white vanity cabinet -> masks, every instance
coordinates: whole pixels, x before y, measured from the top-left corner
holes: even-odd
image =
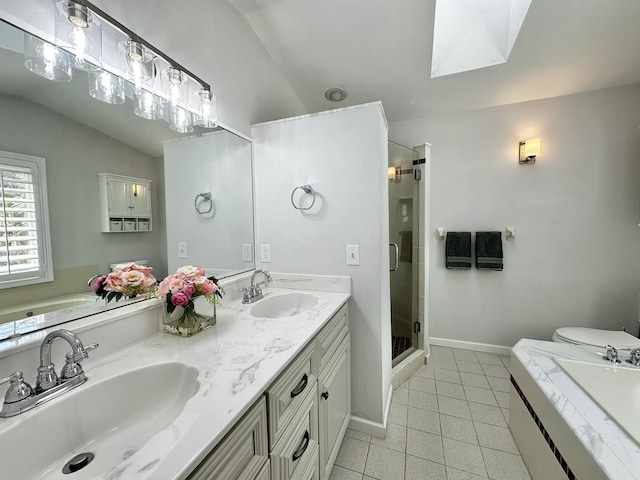
[[[350,420],[351,408],[350,354],[350,338],[348,324],[348,310],[345,304],[323,329],[318,336],[318,346],[321,357],[320,361],[321,369],[318,380],[319,440],[319,450],[320,480],[327,480],[329,477]]]
[[[269,480],[269,457],[267,431],[267,414],[265,397],[261,397],[254,405],[207,457],[189,476],[187,480]]]
[[[350,388],[350,338],[348,326],[348,309],[345,304],[272,383],[266,390],[264,395],[187,479],[196,480],[327,480],[346,431],[351,411]]]
[[[103,173],[98,175],[99,187],[101,232],[133,232],[150,231],[152,227],[151,194],[151,180]]]

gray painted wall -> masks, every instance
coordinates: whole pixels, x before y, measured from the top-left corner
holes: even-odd
[[[47,182],[54,269],[64,269],[97,263],[99,272],[107,272],[110,263],[131,259],[148,259],[160,278],[166,274],[166,261],[164,221],[160,221],[158,206],[158,185],[162,183],[161,171],[158,167],[158,161],[80,124],[49,110],[16,97],[0,95],[0,150],[9,151],[46,158]],[[101,233],[99,219],[98,173],[110,173],[152,179],[152,209],[154,216],[154,231],[141,233]]]
[[[392,123],[390,137],[401,143],[411,145],[426,140],[432,143],[431,192],[430,302],[429,306],[430,336],[435,337],[510,346],[522,337],[549,339],[558,326],[579,326],[619,329],[624,326],[636,334],[640,283],[640,160],[640,85],[508,106]],[[518,232],[514,241],[504,241],[504,272],[454,271],[444,268],[444,243],[433,240],[435,227],[443,227],[447,230],[503,230],[513,225]],[[518,141],[541,136],[541,154],[535,165],[518,165]]]

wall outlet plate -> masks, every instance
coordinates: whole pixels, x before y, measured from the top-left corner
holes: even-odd
[[[252,244],[242,244],[242,260],[245,262],[250,262],[253,260],[252,249]]]
[[[185,242],[178,242],[178,258],[184,258],[184,259],[188,258],[187,255],[187,243]]]
[[[269,263],[271,262],[270,253],[270,244],[261,244],[260,247],[260,261],[264,263]]]
[[[360,258],[359,245],[346,245],[346,264],[355,266],[360,265]]]

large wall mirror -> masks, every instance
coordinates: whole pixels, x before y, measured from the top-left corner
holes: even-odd
[[[119,105],[108,105],[90,97],[87,73],[73,69],[73,78],[67,82],[48,81],[25,69],[23,31],[0,21],[0,151],[45,158],[54,281],[0,290],[0,339],[43,326],[36,310],[19,332],[9,326],[12,311],[25,304],[48,303],[43,299],[77,296],[61,304],[56,315],[49,315],[57,323],[120,306],[95,302],[87,282],[92,275],[108,273],[111,264],[146,259],[158,281],[181,265],[199,265],[220,279],[254,269],[252,150],[250,140],[219,127],[205,130],[195,126],[193,132],[182,134],[171,131],[166,120],[147,120],[134,115],[131,97]],[[151,180],[152,231],[102,233],[99,211],[98,175],[104,173]]]

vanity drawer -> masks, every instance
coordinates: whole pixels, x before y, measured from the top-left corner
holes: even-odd
[[[323,371],[329,362],[333,355],[338,349],[342,341],[349,331],[348,322],[348,304],[344,304],[328,323],[320,332],[317,337],[320,359],[320,371]]]
[[[264,476],[264,467],[268,460],[267,423],[267,417],[265,400],[262,396],[249,411],[190,475],[187,480],[240,480],[269,479],[268,475]]]
[[[317,385],[314,383],[312,388],[304,394],[303,403],[290,424],[286,427],[278,441],[271,451],[271,468],[272,480],[297,480],[303,478],[309,462],[313,459],[313,463],[317,468],[319,447],[318,436]]]
[[[316,384],[318,369],[316,342],[311,342],[273,383],[266,391],[268,409],[269,433],[269,444],[272,449],[282,435],[284,430],[292,420],[309,392]]]

